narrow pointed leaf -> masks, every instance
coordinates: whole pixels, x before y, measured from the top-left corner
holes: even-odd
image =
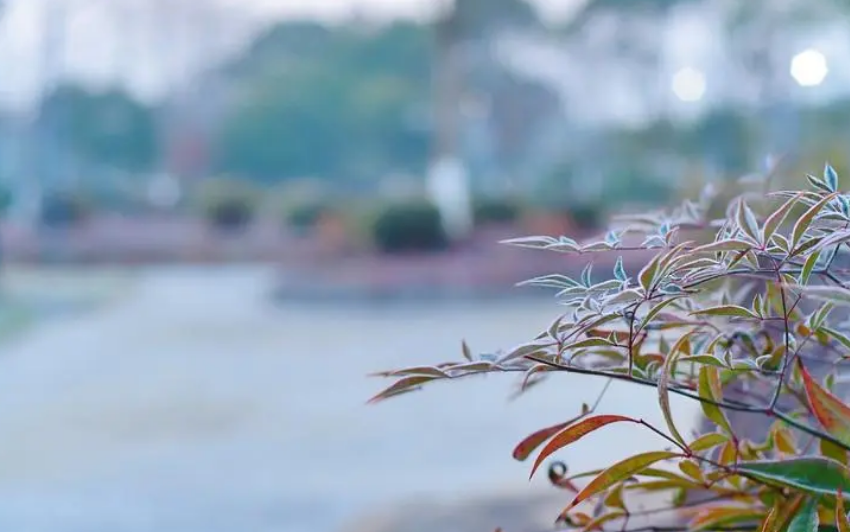
[[[799,279],[799,284],[804,286],[808,284],[809,279],[820,256],[820,252],[816,251],[809,255],[800,274]]]
[[[822,426],[833,436],[845,444],[850,445],[850,408],[843,401],[821,386],[802,365],[799,366],[808,402],[814,415]]]
[[[533,477],[536,471],[547,457],[566,446],[571,444],[588,434],[611,423],[624,422],[638,423],[638,420],[624,416],[614,415],[601,415],[587,418],[573,425],[567,427],[563,429],[554,436],[539,454],[532,468],[529,478]]]
[[[583,501],[599,493],[612,486],[618,482],[638,473],[651,465],[661,461],[681,456],[680,454],[669,452],[658,451],[639,454],[626,459],[615,464],[604,471],[595,478],[587,485],[583,489],[574,499],[570,504],[570,508],[574,507]]]
[[[819,457],[803,457],[803,458],[769,461],[745,462],[738,465],[736,470],[761,481],[821,495],[835,495],[839,490],[846,494],[850,489],[850,478],[846,467],[830,459]]]
[[[694,253],[703,252],[714,252],[737,251],[744,251],[754,248],[753,244],[739,239],[728,239],[715,242],[698,247],[693,250]]]
[[[817,532],[818,528],[817,499],[813,498],[809,498],[791,520],[788,527],[787,532]]]
[[[392,385],[369,400],[368,403],[375,403],[393,396],[411,391],[423,384],[437,379],[437,377],[431,376],[410,376],[400,379]]]
[[[713,316],[719,316],[740,317],[757,319],[758,315],[746,308],[734,305],[725,305],[699,310],[691,313],[692,316],[706,315]]]
[[[825,165],[823,179],[825,183],[831,192],[836,192],[838,189],[838,176],[836,170],[828,163]]]
[[[690,449],[695,452],[703,451],[725,443],[729,441],[728,436],[720,433],[710,433],[702,436],[690,444]]]
[[[659,262],[662,256],[661,253],[655,257],[639,272],[638,279],[641,287],[646,291],[650,290],[656,278],[656,274],[658,273]]]
[[[708,401],[701,401],[701,406],[703,411],[706,416],[717,425],[726,430],[727,434],[733,434],[732,429],[723,411],[715,403],[721,401],[721,390],[717,368],[709,366],[700,367],[698,392],[700,397]]]
[[[738,213],[737,211],[738,224],[741,228],[749,237],[758,242],[761,243],[762,239],[760,233],[759,227],[755,216],[748,204],[743,200],[741,200],[738,205]]]
[[[768,242],[787,217],[788,214],[793,207],[800,199],[800,194],[799,194],[789,199],[778,209],[769,216],[765,222],[764,227],[764,238],[765,242]]]
[[[471,350],[465,340],[462,343],[462,353],[464,357],[467,361],[472,362],[473,358]]]
[[[794,226],[791,239],[792,247],[796,247],[810,226],[816,216],[828,202],[834,198],[836,194],[832,193],[825,196],[806,211],[797,221]]]
[[[658,304],[650,310],[642,320],[642,327],[649,323],[658,316],[660,312],[672,304],[681,299],[681,296],[668,299]]]
[[[627,275],[623,265],[623,261],[622,257],[618,257],[617,261],[615,265],[614,272],[615,278],[620,281],[627,281]]]
[[[526,460],[531,453],[550,438],[577,420],[579,418],[575,418],[565,422],[539,430],[530,435],[520,442],[515,448],[512,455],[515,460],[522,461]]]
[[[659,378],[657,387],[659,402],[665,421],[670,432],[674,439],[683,446],[687,447],[686,442],[679,432],[673,419],[670,402],[669,393],[669,385],[677,360],[682,352],[682,346],[688,339],[690,335],[684,335],[674,346],[672,350],[666,358]]]

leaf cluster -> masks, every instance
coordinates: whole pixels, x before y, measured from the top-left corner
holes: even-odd
[[[591,263],[577,278],[553,273],[524,283],[553,288],[563,312],[535,338],[506,352],[477,356],[464,342],[461,361],[380,373],[395,382],[371,400],[381,401],[434,382],[490,373],[519,373],[518,393],[523,393],[559,373],[572,373],[656,388],[665,426],[613,413],[597,413],[598,405],[581,405],[573,418],[538,431],[519,442],[512,456],[520,461],[534,457],[531,476],[557,451],[612,424],[630,424],[658,435],[659,449],[627,458],[604,469],[569,476],[567,466],[557,461],[548,468],[551,483],[574,494],[557,520],[564,526],[584,531],[628,530],[630,519],[653,512],[676,511],[687,520],[682,530],[742,530],[779,531],[850,530],[844,500],[850,488],[847,452],[850,448],[850,408],[837,389],[836,379],[850,352],[850,328],[844,307],[850,306],[850,270],[842,268],[850,241],[850,195],[840,192],[837,173],[827,164],[821,176],[808,176],[806,189],[770,191],[771,175],[749,178],[729,204],[724,218],[712,219],[709,208],[718,191],[706,186],[699,198],[669,210],[619,218],[602,240],[581,243],[566,237],[538,236],[507,241],[511,245],[577,255],[616,251],[622,253],[608,279],[595,282]],[[671,394],[698,401],[711,430],[689,437],[683,435],[670,408]],[[672,504],[649,511],[633,508],[629,502],[635,492],[662,492]],[[769,430],[757,432],[734,420],[741,416],[771,420]],[[627,268],[629,252],[654,252],[640,268]],[[710,235],[702,240],[688,240],[692,234]]]

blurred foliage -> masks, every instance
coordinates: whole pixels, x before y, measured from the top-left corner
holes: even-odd
[[[221,170],[266,181],[297,177],[309,177],[362,179],[376,176],[391,170],[417,174],[424,172],[429,153],[428,116],[429,94],[429,35],[425,27],[408,24],[399,24],[368,33],[356,28],[331,29],[315,24],[300,23],[278,25],[257,41],[250,51],[229,68],[239,74],[239,94],[233,107],[222,125],[217,143]]]
[[[42,101],[39,115],[40,127],[47,128],[69,149],[77,156],[90,163],[99,164],[129,171],[145,171],[152,168],[158,155],[154,111],[140,103],[124,92],[116,90],[97,92],[75,85],[64,85],[53,91]]]
[[[253,219],[257,209],[259,200],[259,192],[247,181],[224,177],[205,179],[195,190],[197,204],[212,226],[218,229],[226,231],[236,231],[244,229]]]
[[[66,190],[64,191],[54,191],[47,194],[42,198],[41,215],[41,222],[45,227],[54,228],[64,228],[74,226],[86,220],[91,212],[91,202],[81,191]]]
[[[518,200],[506,198],[501,199],[487,198],[480,198],[474,201],[473,208],[473,218],[476,226],[481,226],[491,224],[495,224],[510,223],[514,222],[519,218],[522,211],[521,206]]]
[[[383,211],[379,213],[374,222],[373,229],[373,239],[378,250],[384,253],[429,252],[445,250],[448,246],[449,241],[442,224],[441,217],[437,208],[431,203],[424,201],[417,201],[392,204],[385,207]]]
[[[313,201],[296,205],[290,208],[285,214],[285,220],[287,225],[291,228],[302,234],[314,229],[321,220],[323,216],[330,213],[330,208],[325,202],[319,201]]]

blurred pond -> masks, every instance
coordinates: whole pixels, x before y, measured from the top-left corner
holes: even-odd
[[[513,378],[486,378],[436,387],[380,405],[365,407],[365,401],[386,383],[366,378],[367,373],[397,366],[457,359],[462,337],[479,351],[513,346],[546,327],[558,309],[552,301],[370,307],[273,304],[269,296],[276,277],[271,269],[233,267],[216,269],[174,268],[113,272],[108,293],[97,309],[39,322],[3,346],[0,369],[0,528],[21,532],[58,531],[334,532],[364,514],[424,499],[454,500],[478,494],[543,488],[544,480],[527,483],[528,466],[511,460],[511,447],[527,433],[575,414],[583,401],[592,401],[604,382],[562,376],[518,401],[508,402]],[[563,455],[574,469],[593,468],[633,450],[662,448],[658,437],[631,428],[613,427],[580,442]],[[659,419],[654,391],[613,385],[600,409]],[[16,286],[65,282],[80,287],[70,274],[18,273]],[[695,415],[692,405],[677,406],[686,421]],[[103,291],[103,283],[92,282],[87,292]]]

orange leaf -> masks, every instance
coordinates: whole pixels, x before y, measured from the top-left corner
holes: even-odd
[[[552,438],[552,439],[541,452],[534,464],[529,478],[533,477],[534,474],[543,461],[554,452],[578,440],[591,432],[609,424],[617,422],[626,422],[639,423],[637,419],[616,415],[601,415],[588,418],[574,425],[565,428]]]
[[[800,363],[799,367],[802,376],[807,398],[813,413],[823,427],[843,443],[850,444],[850,408],[842,401],[819,384]]]
[[[639,454],[626,459],[613,465],[601,473],[587,485],[583,489],[574,499],[570,505],[570,509],[588,498],[599,493],[620,481],[633,475],[638,473],[649,466],[660,461],[683,456],[680,454],[662,451],[658,451]]]

